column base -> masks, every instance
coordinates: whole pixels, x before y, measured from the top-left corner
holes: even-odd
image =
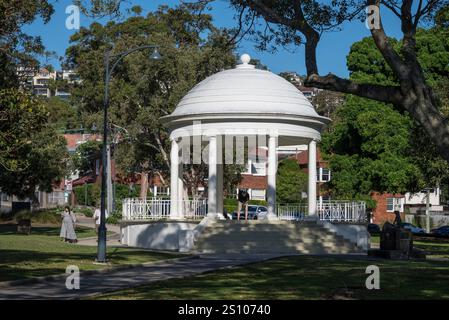
[[[267,214],[266,219],[271,221],[278,220],[278,217],[274,214]]]
[[[211,218],[217,220],[226,220],[222,213],[208,213],[207,216],[207,218]]]
[[[319,219],[318,220],[318,215],[307,215],[304,217],[304,221],[318,221]]]

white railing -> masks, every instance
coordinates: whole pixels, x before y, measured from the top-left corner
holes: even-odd
[[[331,201],[322,201],[324,202],[317,201],[317,211],[318,219],[323,221],[338,222],[364,222],[367,220],[366,213],[366,206],[364,201],[347,201],[333,200]],[[282,204],[277,206],[277,218],[280,220],[286,220],[295,221],[304,220],[308,214],[308,206],[300,204]]]
[[[367,218],[366,213],[366,206],[365,202],[361,201],[334,201],[317,202],[317,208],[318,216],[319,220],[334,222],[366,222]]]
[[[317,202],[317,216],[319,220],[334,222],[365,222],[367,218],[366,215],[366,206],[364,201],[339,201],[333,200],[329,201]],[[125,199],[123,202],[122,215],[124,220],[145,220],[170,219],[170,200],[158,199],[145,200],[135,199]],[[180,215],[175,217],[183,217],[189,219],[201,219],[207,215],[207,199],[200,200],[195,199],[178,201],[177,206],[180,210]],[[276,214],[278,220],[298,221],[306,219],[308,213],[308,209],[307,205],[299,204],[281,204],[277,206]]]
[[[171,202],[170,200],[156,199],[147,200],[133,199],[127,199],[123,200],[122,213],[123,220],[131,221],[136,220],[149,220],[170,219],[170,206]],[[189,200],[178,201],[178,208],[181,208],[180,212],[185,218],[192,219],[202,219],[207,213],[207,200],[202,200],[193,199]]]
[[[207,214],[207,200],[189,199],[191,200],[185,200],[181,201],[181,203],[182,213],[185,218],[194,219],[200,219],[204,218]]]
[[[276,209],[277,217],[280,220],[297,221],[304,219],[307,213],[307,205],[297,204],[282,204],[277,206],[277,211]]]

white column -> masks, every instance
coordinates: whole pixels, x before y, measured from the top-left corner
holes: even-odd
[[[308,212],[309,216],[316,216],[317,185],[316,176],[317,176],[316,157],[316,140],[311,140],[309,144],[308,151]]]
[[[184,197],[183,191],[184,193],[184,186],[182,178],[183,176],[183,166],[181,162],[178,167],[178,217],[183,218],[184,216],[184,201],[183,203],[184,198],[183,195]]]
[[[277,136],[271,134],[268,139],[268,175],[267,180],[268,184],[267,189],[268,211],[268,219],[272,219],[276,218],[276,184],[277,162],[277,156],[276,152],[277,142]]]
[[[219,163],[217,166],[217,213],[222,214],[223,214],[223,166],[225,165]]]
[[[176,140],[172,140],[171,145],[171,149],[170,158],[171,162],[170,175],[170,219],[174,219],[178,218],[178,188],[179,166],[179,148],[178,144]]]
[[[212,217],[216,217],[217,211],[217,136],[209,136],[209,148],[208,153],[209,151],[208,160],[209,171],[208,182],[208,216]]]

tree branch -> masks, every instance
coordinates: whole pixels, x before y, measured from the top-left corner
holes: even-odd
[[[319,76],[315,74],[307,77],[305,81],[305,85],[322,89],[357,95],[362,97],[393,104],[399,105],[403,97],[400,88],[395,86],[387,86],[372,84],[362,84],[356,83],[350,80],[340,78],[336,75],[330,74],[326,76]]]
[[[409,69],[407,66],[402,60],[398,53],[394,50],[389,41],[384,31],[381,18],[379,16],[379,28],[371,28],[370,30],[375,43],[377,47],[388,64],[392,69],[399,80],[403,82],[407,82],[409,75]],[[369,0],[369,4],[379,7],[380,0]]]

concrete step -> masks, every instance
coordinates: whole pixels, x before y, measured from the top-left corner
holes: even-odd
[[[237,221],[216,221],[207,226],[196,242],[194,252],[199,253],[234,253],[238,254],[243,253],[289,253],[293,254],[297,253],[312,254],[334,254],[357,253],[362,251],[356,245],[326,229],[314,222],[268,221],[259,220],[243,221]]]
[[[361,253],[361,251],[348,250],[342,249],[317,248],[297,250],[295,248],[294,250],[285,248],[275,249],[262,250],[248,249],[226,249],[226,250],[214,248],[215,249],[211,249],[197,250],[192,253],[199,254],[271,254],[275,253],[278,254],[317,254],[321,255],[330,254],[352,254]]]
[[[223,239],[224,241],[229,240],[235,241],[239,239],[257,239],[261,241],[265,241],[275,239],[288,239],[301,241],[304,240],[317,241],[319,240],[346,241],[344,238],[336,235],[324,233],[305,234],[297,233],[285,233],[263,232],[233,233],[222,233],[214,231],[202,234],[201,238],[206,238]]]
[[[299,242],[287,241],[274,241],[270,242],[250,241],[242,241],[222,242],[213,240],[197,242],[197,247],[221,247],[226,248],[250,246],[264,248],[288,246],[289,247],[304,246],[314,246],[349,248],[355,249],[357,247],[353,244],[348,242],[335,242],[331,241],[313,242],[305,242],[297,241]]]

